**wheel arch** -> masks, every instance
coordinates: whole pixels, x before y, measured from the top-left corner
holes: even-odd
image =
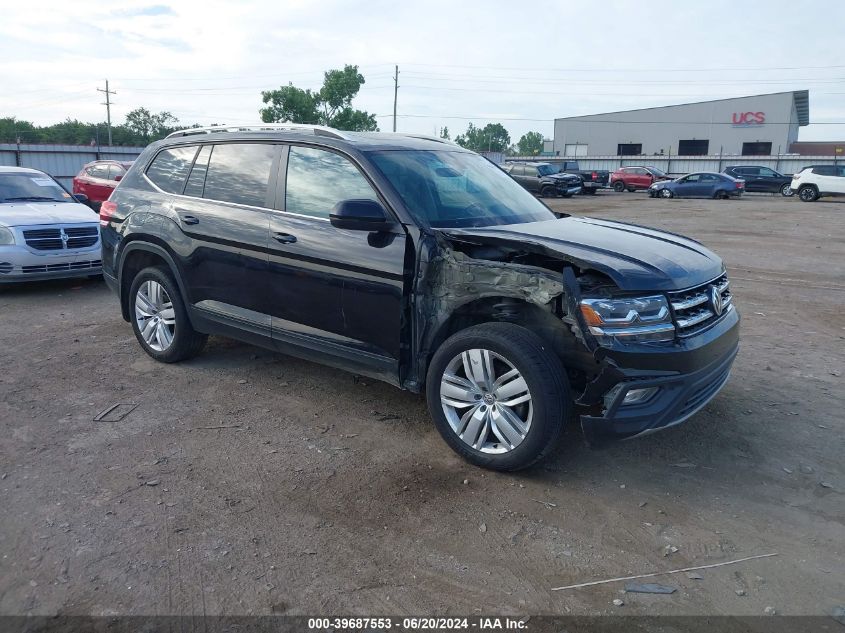
[[[186,289],[173,255],[163,246],[140,237],[131,240],[123,247],[119,260],[117,275],[122,316],[126,321],[130,321],[129,298],[129,290],[135,275],[143,269],[150,266],[164,266],[171,272],[186,306],[190,306]],[[187,309],[188,315],[190,320],[190,309]]]
[[[423,352],[421,375],[425,377],[434,354],[449,337],[460,331],[476,325],[503,322],[523,326],[537,334],[561,360],[564,364],[583,349],[581,344],[551,306],[544,307],[526,300],[503,295],[476,298],[466,302],[455,308],[427,337]]]

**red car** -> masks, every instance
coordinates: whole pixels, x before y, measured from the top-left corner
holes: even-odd
[[[90,206],[98,212],[102,202],[108,199],[117,184],[125,175],[132,163],[112,160],[100,160],[86,164],[73,180],[72,188],[74,194],[84,194],[88,197]]]
[[[618,169],[611,174],[610,185],[616,192],[630,191],[634,191],[638,189],[647,189],[655,182],[671,179],[668,175],[655,167],[639,166],[626,166]]]

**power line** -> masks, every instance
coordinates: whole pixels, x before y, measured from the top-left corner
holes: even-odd
[[[459,68],[527,71],[548,73],[549,72],[581,73],[585,72],[624,73],[640,72],[645,73],[655,73],[654,68],[612,68],[602,67],[592,68],[576,67],[556,68],[542,67],[494,66],[472,65],[403,63],[404,66],[409,66],[437,68]],[[729,72],[799,70],[821,70],[845,68],[845,65],[827,65],[823,66],[749,67],[677,68],[660,68],[658,72]]]
[[[398,118],[425,118],[471,120],[510,121],[543,122],[553,122],[562,118],[570,119],[575,118],[581,118],[577,115],[572,117],[544,118],[504,117],[478,115],[472,116],[442,115],[404,114],[399,114]],[[609,120],[591,119],[588,123],[620,123],[643,124],[654,124],[665,125],[669,124],[696,125],[704,124],[709,125],[735,125],[731,122],[703,121],[642,121],[615,119]],[[810,125],[845,125],[845,121],[815,121]],[[765,125],[788,125],[793,122],[774,122],[766,121]],[[389,113],[375,116],[381,118],[392,116]],[[584,118],[592,115],[580,115]]]

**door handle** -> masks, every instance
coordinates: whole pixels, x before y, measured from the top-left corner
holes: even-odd
[[[195,225],[199,223],[199,219],[192,215],[181,215],[181,220],[184,224],[191,225]]]
[[[295,243],[297,240],[296,236],[286,233],[278,232],[274,234],[274,239],[282,244],[286,244]]]

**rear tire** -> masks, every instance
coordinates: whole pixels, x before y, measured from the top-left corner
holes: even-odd
[[[801,201],[806,202],[813,202],[819,199],[819,195],[818,190],[813,186],[807,185],[809,186],[804,186],[799,189],[798,194]]]
[[[621,181],[616,181],[613,185],[614,192],[621,193],[625,190],[625,184]]]
[[[144,351],[157,361],[168,363],[178,362],[195,356],[201,352],[205,345],[208,337],[195,331],[190,323],[185,305],[178,287],[168,270],[161,267],[149,267],[140,271],[132,281],[128,298],[131,323],[137,339]]]
[[[792,189],[790,184],[785,184],[781,187],[780,192],[780,194],[784,197],[792,197],[795,193]]]
[[[538,336],[526,328],[508,323],[486,323],[462,330],[445,341],[435,353],[428,369],[426,392],[429,411],[440,434],[453,450],[474,465],[498,471],[511,471],[527,468],[541,459],[554,447],[573,406],[561,361]]]

